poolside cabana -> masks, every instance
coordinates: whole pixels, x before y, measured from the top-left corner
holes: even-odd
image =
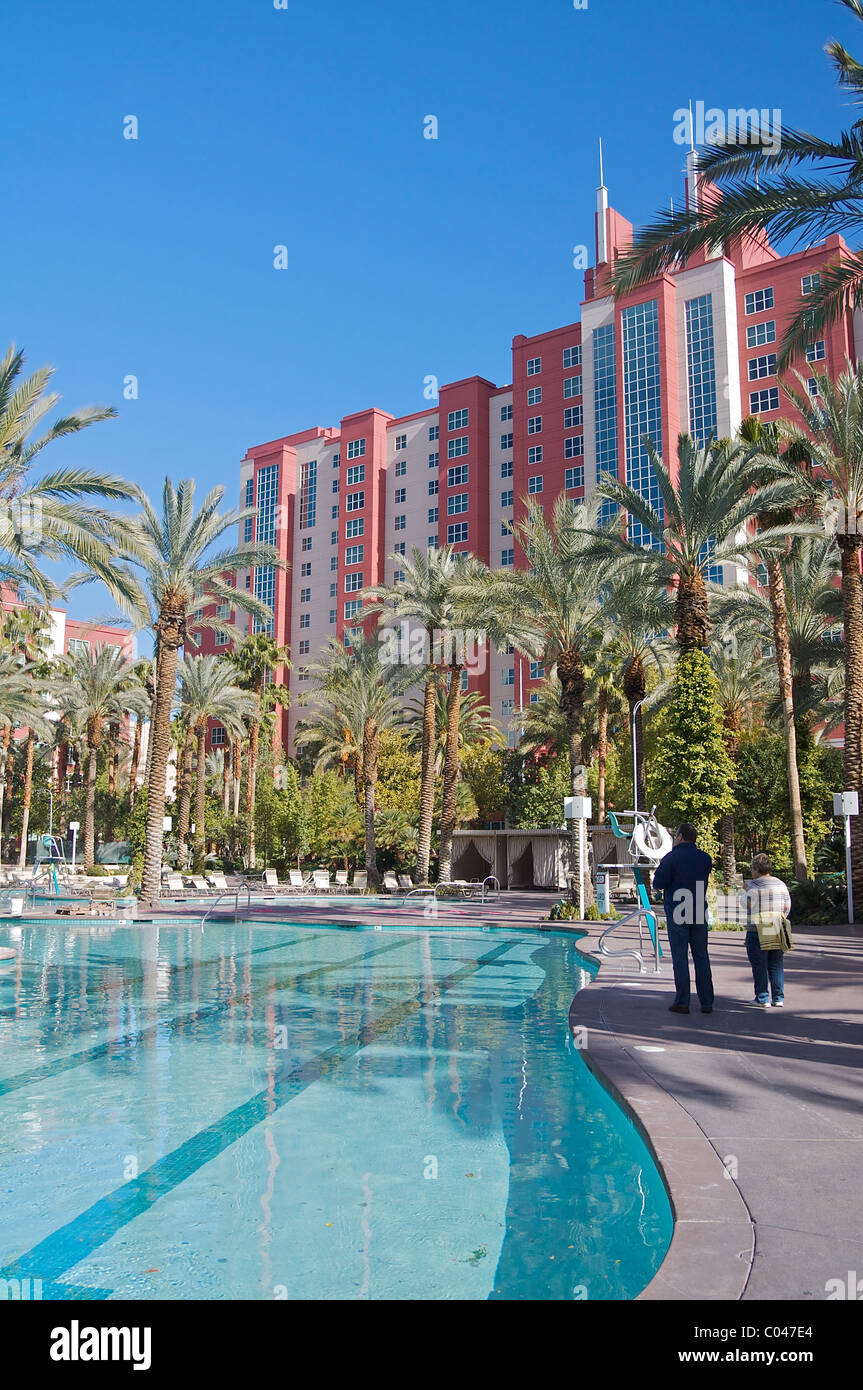
[[[481,880],[493,874],[504,888],[535,888],[566,889],[571,863],[571,840],[568,832],[558,829],[518,829],[501,830],[456,830],[453,837],[452,877],[456,879]]]

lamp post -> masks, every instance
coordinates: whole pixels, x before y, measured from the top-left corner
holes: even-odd
[[[71,865],[73,874],[75,869],[76,851],[77,833],[80,827],[80,822],[73,822],[69,821],[69,829],[72,833],[72,856]]]
[[[844,818],[847,900],[848,906],[848,920],[850,924],[854,924],[854,908],[851,861],[851,817],[859,814],[859,798],[856,790],[833,793],[834,815]]]

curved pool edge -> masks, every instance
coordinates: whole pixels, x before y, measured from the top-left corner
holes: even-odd
[[[755,1251],[755,1226],[744,1198],[707,1136],[683,1106],[654,1078],[610,1025],[602,1009],[607,991],[598,973],[574,996],[569,1013],[570,1032],[577,1026],[587,1028],[588,1046],[581,1052],[586,1065],[635,1125],[651,1153],[669,1197],[674,1221],[671,1244],[656,1274],[637,1297],[637,1301],[737,1301],[742,1298],[751,1273]],[[579,941],[579,953],[600,969],[603,962]]]

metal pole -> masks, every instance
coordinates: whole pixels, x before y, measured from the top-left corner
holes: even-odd
[[[584,912],[585,908],[584,899],[585,853],[584,835],[585,831],[585,819],[579,818],[579,827],[579,920],[584,920]]]
[[[846,876],[848,908],[848,919],[850,924],[854,924],[854,908],[851,861],[851,816],[847,814],[844,818],[845,824],[845,842]]]
[[[75,868],[76,852],[77,827],[73,827],[72,830],[72,865],[71,865],[73,873]]]
[[[49,834],[53,836],[53,790],[49,788]]]
[[[644,702],[643,698],[637,702],[633,707],[632,716],[632,731],[633,783],[633,808],[636,813],[638,810],[638,787],[637,764],[637,716]]]

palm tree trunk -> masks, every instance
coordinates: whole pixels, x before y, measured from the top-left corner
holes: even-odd
[[[175,691],[179,647],[182,643],[181,619],[166,615],[157,624],[157,671],[153,718],[151,722],[151,755],[148,794],[145,848],[140,899],[145,906],[153,906],[158,902],[161,886],[161,880],[167,769],[171,743],[170,736],[171,713]]]
[[[233,789],[233,813],[235,820],[239,817],[241,788],[242,764],[242,755],[241,740],[239,736],[234,740],[232,763]]]
[[[795,879],[804,883],[808,876],[797,754],[797,743],[794,711],[791,657],[789,640],[784,572],[779,558],[767,560],[768,586],[773,624],[774,645],[779,682],[786,756],[786,767],[789,795],[791,845]]]
[[[584,708],[585,678],[582,657],[578,650],[570,650],[559,655],[557,662],[558,675],[561,683],[560,707],[566,721],[568,753],[570,768],[570,788],[572,796],[585,796],[586,786],[581,728]],[[586,907],[595,902],[595,891],[587,862],[577,865],[583,885],[584,902]],[[579,854],[576,832],[573,828],[573,865],[578,864]]]
[[[858,536],[839,534],[837,538],[841,552],[844,638],[845,642],[844,755],[844,789],[857,791],[859,799],[863,803],[863,588],[860,570],[860,540]],[[863,820],[858,816],[853,819],[851,860],[853,893],[856,919],[863,913]]]
[[[138,716],[136,720],[131,759],[129,778],[129,786],[130,808],[134,805],[137,789],[137,776],[140,758],[142,735],[142,717]]]
[[[256,865],[255,820],[256,769],[258,754],[260,725],[256,719],[250,726],[249,745],[249,753],[247,769],[246,805],[248,819],[249,868],[254,869]]]
[[[452,840],[456,818],[456,791],[459,768],[459,752],[458,743],[461,694],[461,666],[454,665],[450,667],[450,680],[447,698],[447,731],[443,778],[443,790],[440,835],[438,882],[448,882],[452,875]]]
[[[115,817],[120,748],[120,727],[118,723],[111,723],[109,731],[110,742],[108,791],[109,795],[107,838],[113,842],[115,836]]]
[[[179,794],[177,837],[182,864],[187,863],[187,843],[189,828],[191,796],[192,772],[195,738],[191,729],[186,732],[184,739]]]
[[[428,883],[434,810],[435,776],[435,719],[436,691],[438,676],[436,671],[432,671],[426,682],[424,697],[421,765],[420,812],[416,874],[418,884]]]
[[[28,834],[32,793],[32,783],[35,735],[31,729],[28,733],[26,749],[26,762],[23,803],[21,841],[19,857],[19,868],[24,869],[26,862],[27,838]]]
[[[85,809],[83,863],[85,870],[93,867],[95,858],[95,799],[98,753],[98,746],[88,742],[87,779]]]
[[[720,820],[720,837],[722,870],[726,886],[730,886],[737,873],[734,819],[733,813],[724,813]]]
[[[11,814],[13,787],[14,757],[14,747],[9,739],[6,743],[5,770],[5,804],[3,810],[3,817],[5,822],[7,837],[11,832]]]
[[[205,833],[206,747],[206,724],[204,723],[197,729],[197,759],[195,801],[195,825],[193,867],[197,873],[202,872],[206,856]]]
[[[606,778],[608,747],[608,690],[603,685],[598,692],[597,709],[597,750],[598,794],[597,823],[601,824],[605,822],[606,808]]]
[[[377,725],[375,719],[367,719],[363,731],[363,776],[364,798],[365,840],[365,865],[369,880],[373,886],[377,886],[380,881],[376,857],[375,824],[375,785],[377,778],[377,769],[379,742]]]
[[[12,730],[11,724],[4,724],[0,741],[0,790],[0,839],[5,841],[6,835],[6,811],[7,789],[9,778],[9,755]]]
[[[222,771],[223,785],[223,808],[225,816],[229,815],[230,797],[231,765],[232,745],[228,740],[223,749],[223,767]]]

